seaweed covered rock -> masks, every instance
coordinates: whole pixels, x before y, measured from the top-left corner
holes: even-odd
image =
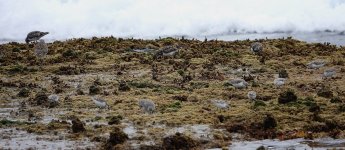
[[[76,94],[79,95],[84,95],[84,91],[82,89],[78,88],[76,91]]]
[[[272,129],[276,127],[277,125],[277,123],[275,119],[272,115],[268,114],[268,116],[267,114],[263,122],[263,124],[264,129],[268,130],[266,129]]]
[[[341,103],[343,100],[341,98],[337,97],[332,97],[334,98],[331,98],[330,102],[333,103]]]
[[[120,124],[120,121],[124,118],[122,116],[118,115],[117,116],[113,116],[109,117],[109,119],[108,124],[111,125],[116,124]]]
[[[50,99],[53,97],[48,97],[46,93],[42,91],[36,94],[34,99],[31,99],[31,104],[39,106],[43,106],[51,108],[53,108],[59,105],[58,96],[57,95],[53,94],[58,97],[57,98],[58,99],[54,98],[54,100]]]
[[[86,131],[86,130],[82,121],[78,118],[74,116],[72,116],[72,131],[73,133],[77,133]]]
[[[231,133],[242,133],[244,132],[246,128],[244,124],[242,123],[230,123],[232,124],[228,124],[226,127],[226,130]]]
[[[120,81],[118,89],[120,91],[130,91],[130,88],[125,81]]]
[[[318,89],[317,95],[321,97],[328,98],[332,98],[333,97],[333,93],[330,89],[326,87],[322,87],[319,91]]]
[[[264,146],[260,146],[255,150],[266,150]]]
[[[188,100],[188,96],[186,95],[176,95],[172,97],[172,99],[180,101],[187,101]]]
[[[140,150],[162,150],[163,148],[159,145],[140,145]]]
[[[28,97],[30,94],[30,90],[26,88],[22,88],[17,95],[20,97]]]
[[[345,105],[343,104],[342,104],[338,106],[338,111],[341,112],[345,112]]]
[[[252,108],[255,109],[259,107],[263,107],[267,106],[265,102],[260,100],[256,100],[258,101],[254,101]]]
[[[101,92],[101,88],[97,85],[91,85],[89,88],[89,94],[92,95],[100,94]]]
[[[252,137],[256,139],[272,139],[277,138],[277,130],[274,128],[269,129],[265,129],[265,128],[264,124],[260,123],[253,123],[249,125],[246,130],[246,134],[247,132],[251,138]]]
[[[279,77],[280,78],[288,78],[288,74],[286,70],[285,69],[281,69],[281,71],[280,69],[278,73]]]
[[[60,75],[77,75],[81,73],[85,73],[85,70],[82,68],[75,66],[74,67],[70,66],[62,66],[60,67],[56,70],[54,72],[55,74]]]
[[[281,104],[285,104],[291,102],[297,101],[297,97],[294,92],[294,91],[290,89],[280,94],[280,96],[278,98],[278,103]]]
[[[48,97],[44,92],[40,92],[36,94],[34,100],[34,104],[39,105],[48,105]]]
[[[115,127],[111,133],[110,132],[110,136],[106,143],[104,148],[107,149],[113,149],[114,147],[115,146],[119,144],[123,144],[125,142],[129,139],[127,134],[123,132],[120,128]]]
[[[229,124],[226,125],[226,130],[229,132],[239,133],[243,134],[247,134],[251,137],[258,139],[276,138],[277,136],[277,128],[276,130],[277,125],[278,125],[276,120],[273,115],[269,114],[268,114],[262,119],[252,118],[252,121],[248,122],[229,123]]]
[[[224,115],[218,115],[217,117],[220,123],[224,123],[224,122],[226,119]]]
[[[172,135],[164,138],[163,141],[163,148],[167,150],[188,150],[196,147],[199,144],[196,141],[189,137],[177,132],[175,135]]]
[[[319,107],[316,103],[313,103],[309,108],[309,112],[313,112],[316,113],[321,111],[320,105]]]
[[[47,128],[50,130],[64,129],[68,129],[70,126],[70,124],[66,121],[55,120],[53,119],[48,125],[47,123]]]

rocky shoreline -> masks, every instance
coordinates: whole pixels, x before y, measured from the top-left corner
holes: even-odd
[[[285,140],[299,138],[311,139],[327,137],[344,138],[345,121],[345,80],[341,78],[345,73],[344,61],[345,47],[338,47],[325,42],[312,44],[290,38],[284,39],[270,39],[235,41],[197,40],[166,38],[154,40],[128,39],[109,37],[95,38],[89,39],[73,39],[48,43],[49,53],[42,59],[36,58],[33,44],[28,45],[14,42],[0,45],[0,129],[33,133],[44,136],[52,135],[51,141],[65,140],[69,141],[84,140],[92,144],[81,149],[100,147],[104,149],[186,149],[227,148],[234,140],[273,139]],[[144,112],[139,106],[138,101],[142,99],[150,99],[155,105],[153,113]],[[92,100],[92,96],[101,97],[109,105],[109,109],[99,109]],[[250,45],[254,42],[263,43],[263,53],[259,56],[250,51]],[[247,88],[239,89],[228,83],[233,79],[244,79],[248,84]],[[324,61],[325,65],[317,69],[308,67],[308,63],[316,60]],[[323,75],[325,70],[330,68],[336,69],[336,75],[326,79]],[[274,80],[279,77],[287,78],[283,86],[276,87]],[[59,101],[52,103],[48,97],[53,94],[59,96]],[[214,100],[221,101],[229,105],[224,108],[214,104]],[[247,97],[248,91],[256,91],[256,100]]]

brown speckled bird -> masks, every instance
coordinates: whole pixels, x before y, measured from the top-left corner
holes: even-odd
[[[48,32],[34,31],[33,31],[29,33],[28,34],[25,40],[27,44],[28,43],[32,41],[36,41],[40,39],[42,37],[50,33]]]

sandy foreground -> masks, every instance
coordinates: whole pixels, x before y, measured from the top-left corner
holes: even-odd
[[[271,144],[264,139],[286,140],[295,139],[292,143],[304,143],[304,148],[325,147],[319,139],[327,138],[337,142],[329,147],[344,147],[344,139],[345,119],[345,93],[344,66],[345,48],[325,43],[312,44],[292,39],[277,39],[250,41],[204,41],[167,38],[155,40],[124,39],[110,37],[96,38],[89,39],[75,39],[48,43],[49,52],[43,59],[35,56],[33,44],[8,43],[0,45],[0,149],[21,149],[25,148],[52,149],[201,149],[213,148],[227,149],[231,146],[244,146],[244,141],[262,141],[253,145],[267,147]],[[155,103],[155,109],[153,113],[146,112],[137,105],[140,99],[149,99]],[[256,55],[249,50],[252,42],[260,42],[265,46],[262,55]],[[237,89],[228,82],[233,79],[244,79],[248,84],[247,88]],[[104,109],[97,107],[90,97],[98,97],[105,100],[109,107]],[[308,68],[306,64],[315,60],[325,61],[325,65],[317,69]],[[177,49],[177,53],[159,55],[162,48],[171,46]],[[333,67],[337,74],[327,78],[323,76],[324,71]],[[274,79],[279,77],[286,78],[285,84],[279,87],[274,84]],[[258,94],[255,100],[250,100],[247,96],[248,91],[254,91]],[[223,108],[215,104],[215,100],[225,102],[229,107]],[[52,102],[48,97],[53,94],[59,95],[58,102]],[[287,144],[285,148],[294,144]]]

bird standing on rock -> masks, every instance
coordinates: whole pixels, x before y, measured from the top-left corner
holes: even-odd
[[[249,91],[247,95],[250,100],[255,100],[256,98],[256,92],[254,91]]]
[[[256,43],[252,43],[250,47],[250,50],[257,55],[261,56],[259,60],[260,62],[260,63],[264,64],[266,59],[266,57],[263,53],[263,44],[262,44],[258,42],[254,42]]]
[[[324,78],[326,78],[334,76],[336,73],[336,69],[334,68],[329,68],[331,69],[326,69],[323,74]]]
[[[143,109],[144,109],[145,112],[152,114],[155,110],[155,105],[153,101],[148,99],[142,99],[140,100],[139,101],[139,107]]]
[[[278,87],[280,87],[285,84],[286,78],[277,78],[274,80],[274,84]]]
[[[172,56],[174,56],[177,52],[178,54],[178,50],[179,50],[177,46],[173,45],[174,46],[168,46],[161,48],[156,54],[155,52],[154,59],[158,59],[163,57]]]
[[[105,100],[98,97],[91,97],[91,98],[96,105],[97,107],[102,108],[108,108],[109,110],[109,106]]]
[[[307,68],[310,69],[318,69],[324,66],[326,63],[324,60],[315,60],[313,61],[312,61],[307,64]]]
[[[51,94],[53,95],[48,96],[48,100],[52,102],[58,102],[59,100],[59,96],[55,94]]]
[[[48,32],[34,31],[33,31],[29,33],[28,34],[25,40],[27,44],[30,42],[35,41],[35,42],[41,38],[42,37],[50,33]]]
[[[210,101],[218,108],[221,109],[225,109],[229,108],[229,104],[223,100],[214,99]]]
[[[247,87],[248,84],[245,80],[241,79],[233,79],[228,82],[233,86],[238,89],[242,89]]]
[[[263,50],[263,45],[261,43],[257,42],[253,43],[252,42],[250,50],[256,54],[260,54]]]

